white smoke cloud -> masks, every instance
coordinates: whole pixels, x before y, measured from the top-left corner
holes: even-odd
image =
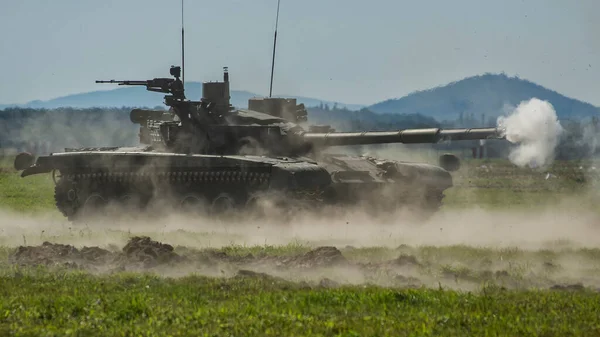
[[[516,165],[520,167],[528,166],[533,168],[540,167],[544,167],[551,164],[555,157],[555,150],[564,131],[557,117],[556,111],[550,103],[533,97],[531,100],[521,102],[517,108],[508,116],[500,116],[497,121],[498,127],[504,130],[504,134],[507,140],[518,145],[509,153],[509,160]]]

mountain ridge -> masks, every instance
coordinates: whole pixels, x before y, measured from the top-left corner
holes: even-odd
[[[549,101],[554,107],[559,118],[577,118],[588,117],[600,114],[600,108],[589,103],[569,97],[531,81],[514,76],[510,77],[503,73],[497,74],[486,73],[479,75],[471,76],[429,89],[419,90],[399,98],[392,98],[368,106],[367,109],[379,113],[396,113],[400,114],[413,113],[418,113],[441,120],[458,118],[462,114],[477,114],[477,118],[481,114],[491,117],[496,117],[511,110],[521,102],[534,98]]]
[[[520,103],[534,97],[549,101],[555,108],[560,119],[583,118],[600,115],[600,108],[589,103],[566,96],[531,81],[514,76],[510,77],[505,74],[485,73],[467,77],[428,89],[418,90],[398,98],[392,98],[369,105],[350,104],[308,97],[289,95],[278,95],[274,97],[283,97],[296,98],[299,103],[304,103],[306,107],[331,106],[335,105],[339,108],[355,111],[366,109],[375,113],[418,114],[434,118],[440,121],[464,118],[491,120],[510,111]],[[36,100],[23,104],[8,104],[0,105],[0,109],[11,107],[44,108],[49,109],[61,107],[86,108],[97,107],[164,107],[162,94],[146,91],[144,87],[120,87],[109,90],[101,90],[68,95],[44,101]],[[231,90],[231,104],[238,108],[246,108],[248,99],[255,97],[265,97],[249,91],[241,90]],[[201,82],[187,82],[186,87],[187,96],[193,99],[200,99],[202,90]]]
[[[159,93],[147,91],[144,87],[138,86],[136,87],[121,87],[108,90],[99,90],[66,95],[46,100],[34,100],[21,104],[0,104],[0,109],[12,107],[29,108],[43,108],[50,109],[62,107],[84,108],[101,107],[119,107],[123,106],[132,107],[147,107],[164,106],[163,101],[163,95]],[[288,95],[274,95],[278,97],[296,98],[298,103],[304,103],[307,107],[318,106],[321,104],[326,104],[331,105],[336,104],[341,107],[345,107],[351,110],[358,110],[363,108],[367,105],[353,104],[348,104],[341,102],[320,99],[311,97]],[[265,96],[244,90],[231,90],[231,104],[239,108],[247,108],[248,99],[255,97],[265,97]],[[186,82],[186,97],[196,100],[201,98],[202,86],[201,82]]]

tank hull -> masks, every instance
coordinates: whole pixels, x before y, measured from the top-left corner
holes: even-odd
[[[244,155],[229,155],[184,154],[152,151],[145,147],[132,148],[75,149],[37,158],[34,164],[23,171],[22,176],[51,172],[55,181],[55,199],[57,209],[70,220],[80,220],[92,215],[96,215],[108,205],[118,206],[121,213],[147,213],[166,206],[177,213],[185,207],[187,211],[198,211],[219,215],[233,210],[237,213],[255,211],[260,200],[274,201],[283,208],[304,205],[313,208],[327,205],[349,207],[364,204],[373,212],[396,210],[408,206],[432,215],[440,207],[444,191],[452,185],[452,178],[449,172],[439,167],[432,165],[382,160],[370,157],[327,154],[317,158],[299,157],[275,157]]]

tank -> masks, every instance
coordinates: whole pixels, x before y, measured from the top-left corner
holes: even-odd
[[[156,202],[188,210],[202,210],[214,215],[229,211],[238,212],[255,209],[261,200],[275,200],[282,208],[297,205],[330,205],[346,207],[366,203],[371,210],[380,211],[411,207],[424,214],[434,214],[441,205],[445,190],[453,186],[451,173],[460,167],[459,158],[449,154],[441,155],[438,165],[387,160],[373,157],[330,153],[331,148],[356,145],[402,143],[406,144],[435,143],[445,140],[459,140],[503,139],[502,133],[496,128],[448,129],[431,128],[390,131],[338,132],[326,125],[302,126],[307,123],[307,112],[304,106],[289,98],[251,98],[246,109],[237,109],[230,105],[228,68],[224,68],[223,81],[203,83],[202,97],[197,101],[186,99],[179,67],[171,66],[171,78],[157,78],[141,81],[95,81],[101,83],[145,86],[147,90],[163,93],[167,110],[133,109],[130,114],[131,123],[140,124],[139,145],[131,147],[68,148],[63,151],[35,158],[33,154],[20,153],[13,164],[23,178],[34,174],[51,173],[55,183],[55,200],[57,209],[70,220],[81,219],[91,212],[98,212],[109,203],[132,207],[139,211],[153,209]]]

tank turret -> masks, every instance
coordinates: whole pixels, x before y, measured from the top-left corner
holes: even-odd
[[[222,82],[204,82],[201,101],[188,101],[183,94],[175,95],[169,85],[176,82],[178,78],[158,87],[167,89],[162,91],[172,94],[165,97],[165,103],[170,106],[171,119],[165,111],[134,109],[131,114],[131,120],[141,125],[140,141],[168,151],[205,154],[237,155],[243,148],[244,154],[255,154],[249,145],[264,155],[285,156],[309,156],[333,146],[346,146],[397,143],[411,144],[428,143],[435,143],[446,140],[476,140],[496,138],[502,138],[501,133],[495,128],[459,129],[446,129],[432,128],[388,131],[336,132],[328,126],[305,126],[307,119],[307,112],[303,104],[297,104],[296,99],[288,98],[256,97],[248,100],[248,109],[235,109],[230,105],[229,76],[228,68],[224,66],[224,77]],[[121,85],[146,85],[148,90],[159,91],[154,83],[166,79],[156,79],[145,81],[96,81],[100,83],[117,83]]]

